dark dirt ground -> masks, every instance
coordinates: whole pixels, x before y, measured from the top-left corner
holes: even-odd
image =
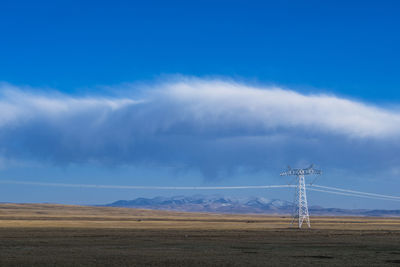
[[[290,226],[291,217],[285,216],[211,214],[174,212],[120,208],[89,207],[45,204],[0,204],[0,266],[175,266],[311,266],[389,266],[400,265],[400,218],[326,217],[311,217],[312,229],[297,229]]]
[[[311,230],[286,229],[280,230],[211,230],[207,231],[183,230],[90,229],[84,228],[69,229],[57,228],[46,229],[36,228],[2,228],[0,232],[0,266],[290,266],[294,265],[307,266],[311,265],[322,266],[330,265],[335,266],[381,266],[400,265],[400,232],[395,231]]]

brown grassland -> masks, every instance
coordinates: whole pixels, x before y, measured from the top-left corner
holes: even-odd
[[[388,266],[400,264],[400,218],[328,217],[311,217],[312,229],[297,229],[290,225],[291,219],[285,216],[208,214],[204,213],[191,213],[100,207],[73,206],[45,204],[0,204],[0,266],[283,266],[290,266],[296,264],[302,266],[314,265],[319,266]]]

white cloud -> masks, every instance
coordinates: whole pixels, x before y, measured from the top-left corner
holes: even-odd
[[[211,122],[217,124],[233,122],[243,127],[257,125],[265,129],[288,128],[302,127],[311,131],[328,131],[353,137],[374,137],[379,138],[397,136],[400,132],[400,113],[333,96],[321,95],[304,95],[296,92],[275,87],[268,87],[264,88],[248,86],[240,84],[218,81],[187,80],[187,81],[166,85],[161,97],[167,98],[173,103],[183,106],[184,113],[200,123]]]
[[[398,154],[400,127],[400,113],[389,109],[328,95],[307,95],[276,87],[260,87],[227,81],[183,78],[178,81],[147,85],[140,99],[129,97],[108,97],[100,96],[80,97],[58,93],[38,93],[4,84],[0,88],[0,152],[3,157],[67,163],[96,162],[114,164],[134,164],[146,162],[161,164],[175,164],[202,169],[204,172],[215,173],[222,169],[239,167],[264,168],[265,162],[281,166],[294,161],[317,161],[328,164],[349,164],[365,162],[374,167],[389,162],[393,165],[400,163]]]

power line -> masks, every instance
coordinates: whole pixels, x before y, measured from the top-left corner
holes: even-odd
[[[312,188],[308,187],[308,190],[321,192],[333,194],[349,196],[356,197],[366,198],[373,199],[385,200],[396,201],[400,201],[400,199],[394,199],[388,198],[376,197],[365,195],[360,195],[349,193],[340,192],[336,191],[331,191],[319,189]]]
[[[285,188],[293,188],[298,186],[296,185],[267,185],[245,186],[176,186],[178,187],[170,186],[140,186],[118,185],[106,185],[84,184],[77,184],[55,183],[36,182],[20,181],[0,180],[1,185],[2,184],[31,185],[36,186],[62,187],[81,188],[110,189],[130,189],[153,190],[230,190],[253,189],[262,189]],[[311,184],[313,185],[309,185],[308,190],[321,192],[333,194],[349,196],[383,200],[387,200],[400,201],[400,197],[396,196],[387,195],[364,192],[332,187],[317,185]],[[323,188],[323,189],[312,188],[314,187]],[[322,190],[324,189],[330,189],[328,190]]]
[[[359,194],[374,196],[379,197],[387,198],[391,198],[400,200],[400,197],[396,196],[387,195],[371,193],[358,191],[351,190],[338,188],[336,187],[322,186],[313,184],[309,186],[316,187],[317,187],[325,189],[340,191],[345,192]]]
[[[10,181],[4,180],[0,182],[0,183],[5,184],[10,184],[29,185],[40,186],[63,187],[87,188],[110,189],[132,189],[155,190],[224,190],[247,189],[259,189],[280,188],[284,188],[297,187],[294,185],[270,185],[248,186],[189,186],[185,187],[179,186],[176,187],[172,186],[140,186],[118,185],[104,185],[82,184],[76,184],[54,183],[33,182],[21,181]]]

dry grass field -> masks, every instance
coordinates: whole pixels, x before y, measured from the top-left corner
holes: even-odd
[[[290,226],[290,217],[274,216],[186,213],[119,208],[74,206],[43,204],[0,204],[0,266],[280,266],[284,265],[319,266],[388,266],[400,264],[400,218],[324,217],[311,217],[312,229],[297,229]]]

